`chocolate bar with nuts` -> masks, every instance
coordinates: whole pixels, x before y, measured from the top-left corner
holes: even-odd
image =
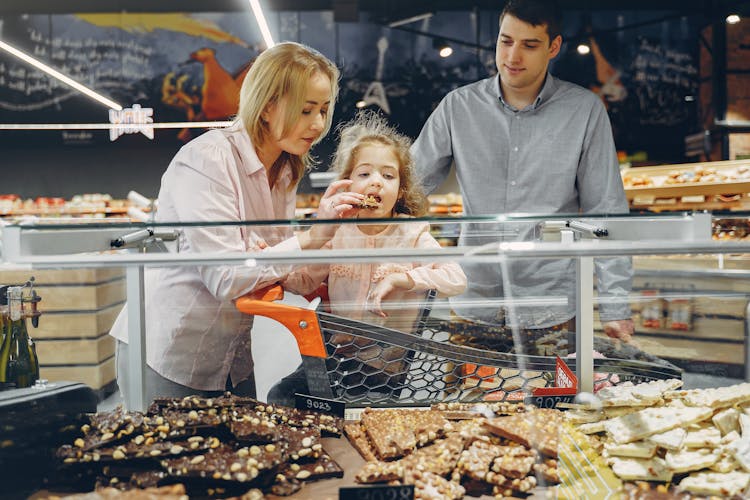
[[[560,483],[560,481],[557,464],[557,460],[553,459],[547,459],[542,462],[534,465],[533,470],[544,483],[551,485]]]
[[[344,472],[338,463],[327,453],[323,452],[318,458],[311,462],[303,463],[290,463],[283,466],[279,473],[283,475],[289,480],[294,479],[302,481],[312,481],[330,478],[343,478]]]
[[[417,470],[426,471],[443,476],[449,475],[455,468],[467,441],[465,437],[458,434],[451,434],[447,438],[436,441],[432,444],[416,450],[399,461],[403,466],[405,470]]]
[[[503,482],[491,483],[493,486],[493,494],[497,497],[513,497],[515,492],[527,493],[536,487],[536,478],[533,476],[528,476],[524,478],[507,479]]]
[[[538,409],[527,413],[490,419],[485,424],[486,428],[492,433],[506,438],[530,448],[535,448],[548,457],[557,458],[558,439],[563,413],[557,410]]]
[[[89,493],[84,493],[66,496],[66,500],[165,500],[189,500],[184,486],[180,484],[171,485],[155,488],[147,488],[142,490],[122,491],[118,489],[109,487],[101,488]]]
[[[240,411],[232,411],[227,424],[232,435],[239,441],[249,443],[256,443],[277,442],[280,438],[280,427],[264,413],[249,409],[243,409]]]
[[[267,472],[273,471],[282,463],[288,459],[288,455],[283,447],[272,444],[261,446],[255,445],[237,450],[227,445],[223,445],[207,453],[162,460],[161,465],[171,477],[200,478],[212,479],[220,482],[251,483]]]
[[[57,457],[63,460],[65,464],[78,463],[119,461],[133,459],[147,459],[162,458],[166,456],[175,456],[203,451],[220,446],[220,442],[216,437],[205,438],[197,436],[191,441],[156,441],[151,438],[146,438],[142,435],[138,435],[130,441],[113,447],[86,450],[68,445],[61,446],[57,452]]]
[[[492,444],[482,441],[475,441],[469,448],[461,452],[456,468],[461,475],[477,481],[487,481],[487,477],[494,459],[502,454],[502,446]],[[502,481],[506,480],[503,476]]]
[[[470,419],[480,417],[486,417],[490,418],[503,415],[511,415],[519,413],[524,413],[526,410],[524,403],[501,402],[473,403],[451,402],[442,402],[431,405],[431,409],[440,411],[442,416],[449,420],[457,420]]]
[[[410,470],[405,475],[402,484],[411,484],[415,485],[414,497],[422,499],[439,500],[456,500],[464,498],[466,491],[460,484],[449,481],[440,475],[428,471]]]
[[[354,422],[350,423],[346,423],[344,427],[345,432],[350,442],[365,460],[369,462],[373,461],[377,461],[377,458],[364,428],[360,422]]]
[[[295,461],[315,459],[316,460],[322,456],[323,452],[322,445],[320,442],[321,437],[320,432],[317,428],[312,427],[302,428],[296,428],[286,427],[281,430],[280,434],[281,440],[287,444],[288,450],[291,460]]]
[[[210,398],[194,395],[182,398],[162,397],[155,397],[147,412],[148,415],[157,415],[163,413],[165,409],[188,410],[207,410],[212,408],[216,409],[236,407],[254,407],[262,403],[256,399],[248,397],[239,396],[226,392],[221,396]]]
[[[310,411],[301,410],[282,406],[268,404],[268,405],[260,405],[257,409],[260,411],[264,411],[276,422],[285,424],[294,427],[318,427],[323,435],[338,436],[342,435],[344,422],[342,418]]]
[[[507,478],[522,478],[528,476],[537,460],[537,453],[522,446],[505,446],[501,448],[501,455],[494,459],[491,467],[491,471],[501,474]]]
[[[401,480],[404,474],[404,465],[399,461],[390,462],[372,461],[365,464],[357,473],[355,478],[357,482],[364,484]]]
[[[94,414],[89,417],[90,423],[90,427],[83,426],[82,431],[85,434],[91,431],[97,431],[101,434],[111,434],[116,435],[117,432],[130,426],[137,428],[144,424],[144,415],[139,412],[129,412],[123,409],[122,405],[118,405],[115,409],[109,412],[102,412]]]
[[[409,453],[418,446],[423,446],[444,435],[446,429],[450,427],[450,423],[437,412],[426,410],[373,410],[368,408],[361,414],[361,422],[374,449],[379,459],[383,460],[403,456]]]

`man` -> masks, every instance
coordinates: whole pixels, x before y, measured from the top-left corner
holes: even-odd
[[[549,62],[559,53],[562,43],[560,13],[554,0],[509,0],[501,14],[496,53],[498,75],[463,87],[448,94],[430,116],[411,150],[427,193],[441,185],[454,161],[466,215],[521,213],[532,214],[612,214],[628,212],[608,116],[599,98],[586,89],[557,79],[548,73]],[[469,265],[464,268],[470,281],[468,291],[453,304],[458,315],[497,324],[518,324],[533,342],[559,329],[574,328],[575,304],[575,262],[571,259],[511,261],[505,270],[484,265]],[[599,296],[605,299],[599,309],[606,334],[629,342],[634,331],[627,299],[633,273],[628,257],[596,260]],[[476,245],[493,241],[534,239],[537,228],[518,223],[502,226],[503,234],[486,237],[488,227],[465,227],[460,244]],[[503,308],[486,306],[488,298],[505,299]]]

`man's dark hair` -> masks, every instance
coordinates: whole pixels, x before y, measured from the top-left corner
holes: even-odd
[[[500,16],[500,24],[506,15],[510,15],[524,22],[535,26],[546,25],[550,42],[556,37],[561,34],[562,15],[556,0],[508,0]]]

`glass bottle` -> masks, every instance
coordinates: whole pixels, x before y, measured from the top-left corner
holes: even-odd
[[[30,387],[38,377],[36,373],[38,364],[32,360],[32,347],[29,340],[26,325],[26,319],[23,313],[23,287],[9,287],[7,292],[10,321],[10,327],[6,336],[10,336],[9,350],[5,364],[5,382],[15,383],[16,388]],[[0,369],[4,363],[0,357]],[[5,349],[6,342],[2,345]],[[4,350],[0,355],[5,355]]]
[[[10,383],[8,376],[8,367],[10,359],[11,342],[12,340],[10,326],[10,320],[7,297],[7,285],[0,288],[0,316],[2,319],[2,327],[0,333],[2,340],[0,347],[0,388],[3,388]]]

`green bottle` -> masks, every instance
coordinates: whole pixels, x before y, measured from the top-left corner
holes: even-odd
[[[0,349],[0,383],[9,384],[15,384],[17,381],[17,369],[19,350],[17,338],[21,335],[22,303],[22,291],[21,287],[7,287],[8,320],[6,320],[5,333],[2,346]]]
[[[0,290],[0,309],[2,309],[2,331],[0,336],[2,336],[2,344],[0,344],[0,388],[11,381],[8,375],[8,370],[10,363],[10,355],[12,339],[10,324],[11,324],[8,307],[7,292],[8,287],[3,287]]]

